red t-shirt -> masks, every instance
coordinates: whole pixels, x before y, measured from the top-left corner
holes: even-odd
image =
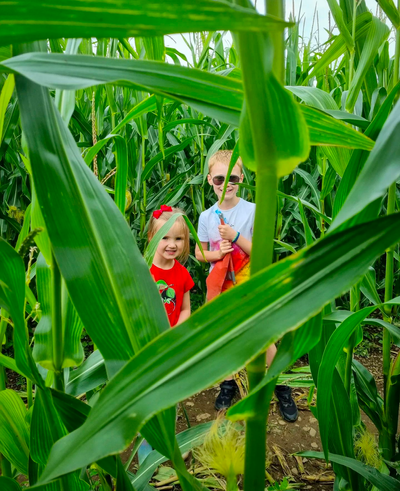
[[[150,269],[150,271],[157,284],[164,306],[166,310],[171,327],[175,326],[177,323],[180,315],[184,294],[194,287],[194,283],[187,269],[176,260],[175,261],[174,266],[168,270],[162,269],[153,264]]]

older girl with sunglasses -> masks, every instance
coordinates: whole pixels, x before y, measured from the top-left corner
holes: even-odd
[[[208,182],[213,188],[218,200],[213,206],[199,215],[198,236],[204,251],[206,259],[211,263],[209,276],[207,280],[207,301],[211,299],[237,283],[247,280],[249,270],[249,263],[252,246],[253,227],[255,212],[255,205],[237,196],[239,188],[238,184],[243,181],[242,162],[239,157],[228,178],[228,182],[225,197],[221,202],[224,185],[233,151],[218,151],[209,159],[209,167]],[[296,420],[298,416],[297,407],[291,396],[291,388],[284,386],[277,386],[275,392],[278,399],[280,412],[285,420],[292,422]],[[237,383],[231,378],[221,382],[220,391],[215,403],[215,409],[220,410],[229,408],[237,391]],[[271,364],[277,348],[273,345],[267,349],[267,365]],[[196,245],[196,258],[200,261],[205,261],[198,247]]]

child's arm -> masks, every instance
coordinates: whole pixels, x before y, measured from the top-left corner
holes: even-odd
[[[209,251],[208,246],[209,248],[208,242],[201,242],[205,257],[208,262],[215,262],[221,260],[228,253],[233,251],[232,245],[231,245],[230,241],[226,240],[222,240],[219,245],[221,249],[213,251]],[[195,258],[201,262],[205,262],[200,250],[196,243],[195,254]]]
[[[219,225],[218,227],[221,238],[230,241],[234,240],[237,234],[237,233],[233,228],[226,224],[224,225]],[[248,240],[241,235],[240,235],[236,242],[239,247],[247,254],[250,255],[252,248],[252,242]]]
[[[190,291],[188,291],[184,294],[180,315],[177,324],[178,325],[185,321],[187,319],[188,319],[191,313],[190,296]]]

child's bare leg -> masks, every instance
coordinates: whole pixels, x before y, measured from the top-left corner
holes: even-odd
[[[272,365],[271,364],[275,356],[277,349],[274,343],[272,345],[268,347],[266,354],[267,361],[267,365],[268,367]]]

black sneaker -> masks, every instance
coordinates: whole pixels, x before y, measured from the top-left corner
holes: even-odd
[[[219,411],[227,409],[232,405],[232,401],[238,389],[237,383],[233,380],[224,380],[220,385],[220,391],[215,402],[215,409]]]
[[[298,410],[295,402],[292,397],[291,392],[291,388],[287,386],[277,385],[275,389],[275,394],[278,400],[278,404],[281,415],[283,419],[289,422],[295,422],[298,417]]]

